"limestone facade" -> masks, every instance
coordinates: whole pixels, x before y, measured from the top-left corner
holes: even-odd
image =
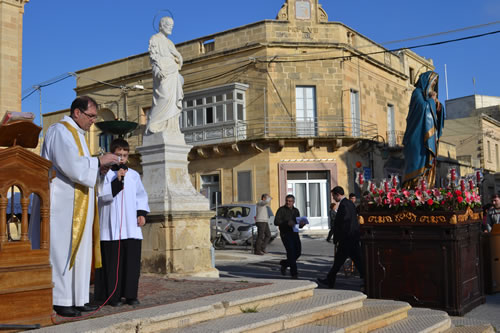
[[[256,202],[262,193],[270,193],[274,199],[271,206],[274,212],[289,192],[301,195],[303,215],[319,216],[316,227],[327,227],[326,208],[330,202],[329,189],[338,184],[350,192],[356,191],[355,179],[357,161],[373,177],[380,179],[401,169],[400,148],[411,94],[418,75],[433,68],[432,62],[411,51],[389,52],[380,45],[342,23],[328,21],[328,15],[316,0],[287,0],[279,11],[276,19],[257,22],[177,44],[176,48],[184,58],[183,68],[185,100],[180,122],[187,142],[193,146],[189,155],[189,172],[195,188],[214,199],[213,192],[217,192],[221,203]],[[76,93],[92,95],[101,105],[101,120],[110,115],[141,124],[128,140],[134,149],[142,144],[142,129],[152,98],[152,77],[148,54],[144,53],[78,71]],[[92,130],[90,136],[91,151],[96,153],[103,138],[97,130]],[[311,208],[317,199],[322,203]],[[137,85],[143,86],[144,90],[138,90]],[[45,116],[44,123],[51,122]]]
[[[6,111],[21,111],[21,93],[22,87],[21,83],[22,75],[22,39],[23,23],[24,5],[30,0],[0,0],[0,120],[2,119]]]

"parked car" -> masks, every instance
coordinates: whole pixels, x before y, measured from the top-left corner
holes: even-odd
[[[222,239],[225,243],[238,245],[247,244],[252,242],[252,235],[254,241],[257,235],[257,229],[255,225],[256,208],[256,204],[226,204],[218,207],[216,214],[211,220],[211,239],[214,243],[218,235],[217,243],[218,247],[222,246],[221,241]],[[271,233],[271,241],[275,239],[278,234],[278,230],[274,223],[274,215],[270,207],[266,206],[268,212],[269,218],[268,222]]]

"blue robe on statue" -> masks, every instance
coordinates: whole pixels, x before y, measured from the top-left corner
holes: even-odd
[[[412,94],[407,121],[407,125],[403,140],[404,147],[403,151],[406,163],[405,174],[403,178],[404,186],[408,187],[415,186],[420,176],[425,178],[429,187],[434,186],[435,178],[436,159],[438,151],[438,143],[444,126],[445,112],[443,104],[439,113],[436,109],[436,102],[428,95],[433,89],[437,94],[438,90],[438,74],[432,71],[428,71],[420,75]],[[435,81],[434,89],[431,88]]]

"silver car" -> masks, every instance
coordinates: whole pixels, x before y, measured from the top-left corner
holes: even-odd
[[[215,224],[217,220],[219,230],[221,226],[225,225],[229,222],[243,223],[246,225],[252,225],[254,230],[254,238],[257,236],[255,224],[256,212],[256,204],[225,204],[217,207],[217,216],[214,216],[211,220],[211,231],[216,230]],[[270,207],[266,206],[268,212],[269,218],[268,222],[271,234],[271,241],[277,237],[279,232],[277,227],[274,224],[274,215]]]

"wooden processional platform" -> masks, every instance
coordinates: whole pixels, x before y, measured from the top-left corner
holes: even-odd
[[[51,324],[52,306],[52,273],[49,258],[49,227],[50,193],[49,189],[50,175],[52,163],[27,149],[36,147],[41,129],[30,121],[14,121],[0,126],[0,282],[0,327],[5,328],[11,325],[28,325],[39,324],[43,326]],[[7,193],[14,185],[21,191],[22,220],[19,240],[14,240],[9,237],[7,227],[7,215],[6,210],[8,202]],[[41,230],[40,249],[32,250],[28,235],[28,209],[32,192],[40,199]]]

